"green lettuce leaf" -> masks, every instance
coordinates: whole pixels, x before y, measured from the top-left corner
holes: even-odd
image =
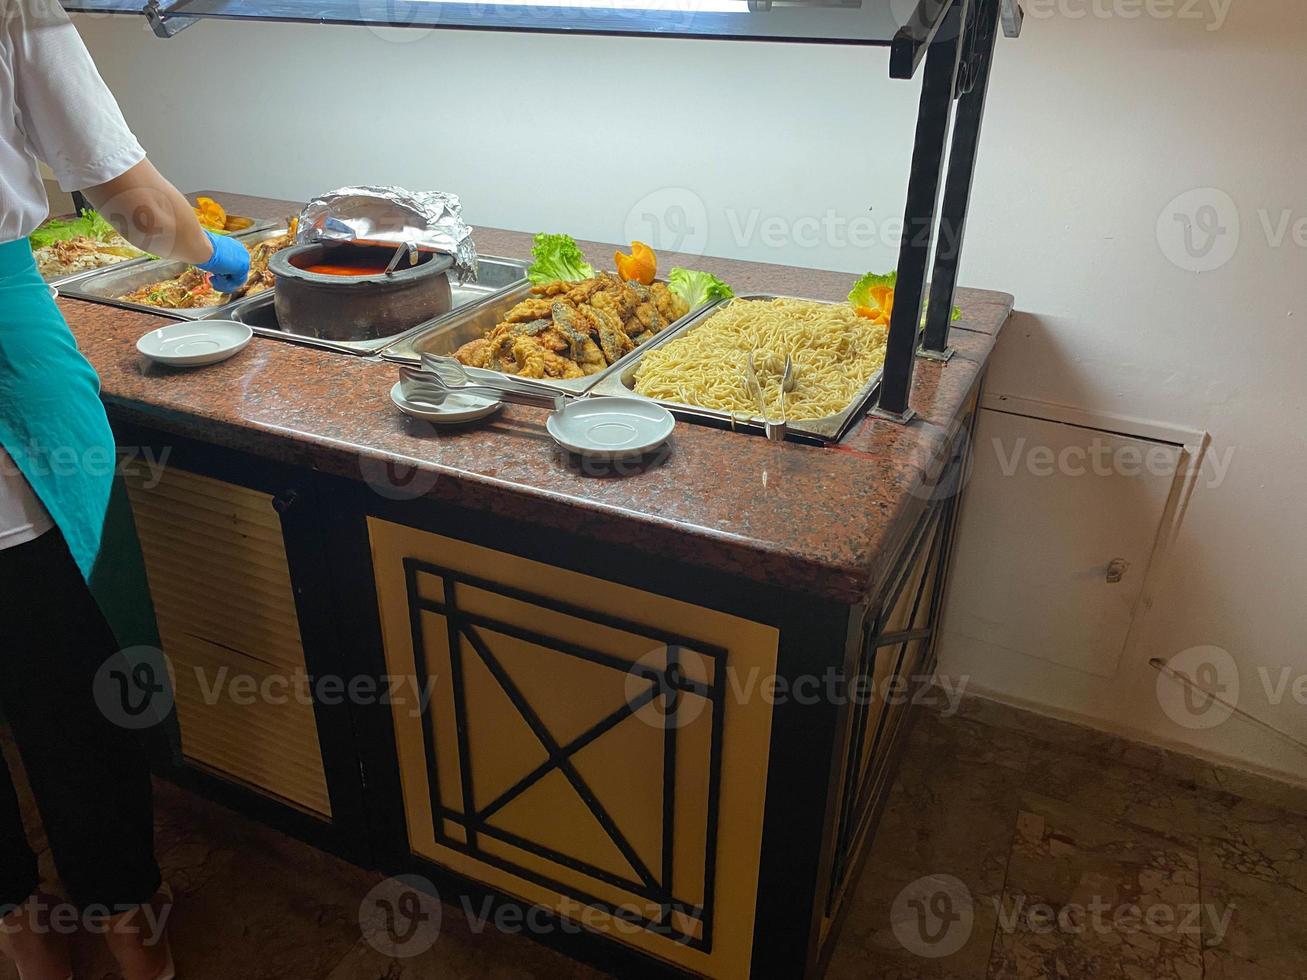
[[[535,239],[533,254],[534,261],[528,272],[528,278],[533,284],[541,285],[558,281],[581,281],[594,277],[596,271],[586,261],[575,240],[566,235],[538,234]]]
[[[103,241],[113,241],[119,238],[117,231],[98,212],[88,209],[83,211],[79,217],[71,219],[52,219],[41,225],[30,237],[31,246],[35,249],[48,246],[56,242],[82,237]]]
[[[895,289],[897,281],[897,270],[884,274],[868,273],[856,283],[848,298],[850,303],[856,307],[872,308],[871,289],[884,285]],[[956,321],[962,318],[962,310],[958,307],[954,307],[951,312],[951,320]],[[928,303],[924,303],[923,308],[922,323],[924,327],[928,309]]]
[[[871,308],[873,303],[871,296],[871,290],[876,287],[887,286],[894,289],[897,281],[897,271],[895,270],[886,274],[868,273],[858,280],[848,297],[849,302],[856,307],[864,307]]]
[[[683,268],[673,268],[668,276],[668,285],[670,290],[688,303],[692,311],[715,301],[734,297],[734,292],[726,283],[711,273],[687,270]]]

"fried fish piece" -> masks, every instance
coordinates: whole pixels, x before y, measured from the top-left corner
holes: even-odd
[[[488,338],[482,338],[468,342],[456,350],[453,355],[455,359],[468,366],[483,368],[488,368],[494,351],[494,347]]]
[[[507,332],[515,336],[539,337],[552,328],[553,324],[551,319],[546,317],[540,317],[529,322],[508,324]]]
[[[583,373],[576,363],[547,349],[534,337],[520,336],[513,342],[513,357],[519,367],[518,374],[523,377],[541,379],[562,379],[582,377]]]
[[[599,345],[605,357],[610,365],[635,348],[635,344],[625,330],[605,324],[599,330]]]
[[[570,358],[578,365],[584,375],[592,375],[604,369],[608,363],[604,354],[596,342],[601,321],[598,312],[588,306],[575,307],[565,302],[556,303],[553,312],[554,322],[559,332],[567,338]]]
[[[650,288],[652,300],[660,314],[664,317],[668,324],[675,322],[689,313],[689,304],[683,299],[672,291],[665,283],[655,282]]]
[[[654,303],[650,301],[637,306],[635,317],[642,329],[634,332],[641,333],[648,331],[657,334],[668,325],[668,321],[664,319]]]
[[[532,289],[533,293],[541,297],[550,298],[564,295],[571,291],[578,284],[573,281],[560,280],[543,284],[535,285]]]
[[[568,302],[578,306],[588,303],[591,297],[603,288],[604,283],[602,277],[595,277],[590,279],[572,283],[572,288],[564,294],[564,298]]]
[[[544,318],[550,316],[550,309],[554,302],[552,299],[532,296],[514,307],[505,315],[502,322],[508,323],[527,322]]]
[[[589,333],[589,325],[582,311],[567,301],[557,301],[551,307],[550,314],[552,322],[561,333],[566,337],[575,357]]]

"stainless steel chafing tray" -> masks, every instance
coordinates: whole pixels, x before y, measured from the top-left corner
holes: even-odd
[[[148,257],[137,257],[87,270],[50,277],[42,277],[47,285],[56,286],[63,294],[66,287],[73,283],[109,270],[121,270],[125,268],[137,266],[154,260]]]
[[[419,364],[423,353],[451,356],[465,344],[484,337],[498,325],[509,311],[531,295],[531,283],[525,282],[517,287],[504,292],[477,306],[455,311],[415,332],[405,340],[382,351],[382,358],[408,364]],[[618,371],[640,353],[674,334],[693,317],[692,313],[666,327],[657,337],[619,359],[600,372],[586,377],[569,379],[531,379],[536,382],[575,395],[582,395],[593,390],[606,378]]]
[[[594,396],[614,395],[647,398],[635,392],[635,378],[644,356],[652,350],[703,325],[715,313],[731,301],[723,300],[697,310],[682,322],[675,335],[664,334],[628,357],[619,369],[610,373],[589,392]],[[842,412],[820,419],[788,421],[788,433],[802,440],[825,444],[840,441],[873,399],[882,375],[882,371],[877,371]],[[659,399],[648,399],[662,405],[684,420],[765,435],[765,421],[755,416],[750,417]],[[782,297],[770,294],[746,294],[735,298],[752,301],[769,301],[781,298],[797,298],[807,302],[822,302],[826,305],[839,305],[795,297]]]
[[[284,229],[286,225],[286,219],[262,219],[245,216],[228,214],[228,225],[235,223],[241,224],[241,227],[226,230],[224,233],[234,237],[238,237],[255,234],[276,227]]]
[[[92,272],[60,287],[60,295],[123,308],[186,320],[224,318],[238,305],[249,300],[245,298],[221,306],[192,309],[171,309],[123,300],[119,298],[145,286],[175,278],[191,267],[186,262],[158,259],[135,260]],[[287,227],[283,224],[248,233],[231,236],[244,244],[247,248],[285,233]]]
[[[274,291],[270,290],[239,302],[225,312],[214,310],[209,318],[230,318],[247,325],[257,334],[347,353],[369,355],[385,351],[385,356],[390,357],[390,348],[406,349],[411,338],[502,295],[519,295],[530,287],[525,278],[528,264],[517,260],[481,255],[477,261],[478,282],[460,283],[451,277],[450,284],[452,307],[450,311],[397,334],[384,337],[353,340],[326,339],[283,328],[276,315]],[[415,364],[419,358],[415,353],[410,360]]]
[[[60,288],[62,294],[73,295],[64,287],[74,282],[109,271],[120,271],[130,267],[135,267],[159,260],[146,256],[123,260],[96,268],[53,277],[43,277],[47,284]],[[232,237],[241,238],[278,226],[276,221],[238,217],[237,220],[251,222],[250,226],[239,231],[230,233]]]

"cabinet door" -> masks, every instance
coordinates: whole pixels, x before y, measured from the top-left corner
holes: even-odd
[[[901,559],[882,608],[869,610],[863,623],[861,648],[854,676],[857,680],[846,716],[846,746],[840,765],[841,785],[833,821],[834,846],[823,933],[825,943],[855,880],[861,854],[873,838],[875,820],[891,786],[912,710],[913,692],[933,670],[931,635],[938,611],[937,599],[952,530],[953,503],[948,500],[927,514]]]
[[[128,487],[143,551],[163,647],[172,669],[183,755],[190,762],[328,819],[331,807],[313,706],[308,696],[308,676],[280,519],[268,494],[168,466],[156,485],[129,476]]]
[[[970,648],[972,662],[991,646],[1099,676],[1113,676],[1128,635],[1181,457],[1180,447],[1087,428],[986,410],[981,413],[975,441],[974,470],[961,520],[944,626],[947,646]]]
[[[772,720],[771,702],[760,690],[775,672],[779,635],[772,627],[438,535],[371,518],[370,529],[388,672],[399,690],[425,692],[420,700],[396,698],[392,707],[410,849],[427,860],[702,975],[721,978],[749,976]]]

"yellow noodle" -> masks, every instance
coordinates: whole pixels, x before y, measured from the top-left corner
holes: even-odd
[[[853,307],[787,299],[764,301],[737,299],[684,335],[646,354],[636,376],[636,391],[648,397],[747,416],[758,416],[758,405],[745,386],[744,373],[748,355],[752,351],[770,418],[780,420],[780,388],[785,356],[792,356],[797,378],[795,390],[786,395],[789,420],[812,420],[834,415],[846,409],[869,380],[883,366],[887,329],[855,314]]]

